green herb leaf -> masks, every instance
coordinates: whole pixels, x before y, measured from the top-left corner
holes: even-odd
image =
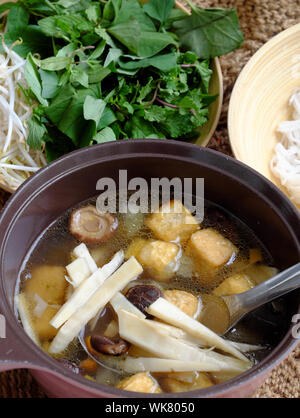
[[[175,22],[173,26],[179,39],[180,46],[186,49],[194,51],[200,58],[207,59],[224,55],[241,46],[244,40],[244,37],[240,27],[236,9],[203,9],[195,6],[192,10],[192,14],[179,21]]]
[[[39,122],[35,117],[31,117],[28,121],[27,119],[27,124],[29,131],[27,142],[30,147],[37,150],[41,150],[43,142],[43,137],[47,130],[46,131],[45,125]]]
[[[121,68],[129,70],[149,67],[152,66],[164,72],[167,72],[173,69],[177,66],[177,53],[173,52],[172,53],[166,54],[157,55],[153,57],[147,58],[137,61],[132,60],[125,62],[122,60],[118,61]]]
[[[48,104],[47,100],[45,100],[42,96],[42,89],[41,80],[39,74],[35,65],[32,57],[31,54],[29,54],[26,61],[24,69],[24,74],[28,85],[37,99],[42,105],[47,106]]]
[[[26,28],[29,22],[29,14],[27,10],[19,3],[18,3],[13,6],[10,9],[7,20],[7,31],[11,36],[15,36],[17,38],[22,32],[24,28]]]
[[[96,136],[92,139],[97,143],[103,143],[116,140],[116,136],[114,132],[110,127],[107,127],[105,128],[96,134]]]
[[[95,99],[95,98],[88,95],[85,100],[84,103],[83,111],[84,117],[86,120],[92,120],[94,121],[96,125],[95,124],[96,128],[98,124],[101,118],[101,117],[106,105],[106,101],[99,99]]]
[[[77,66],[72,66],[70,80],[73,84],[76,83],[78,83],[84,87],[88,88],[89,84],[88,75],[81,67]]]
[[[104,64],[104,68],[108,67],[112,62],[116,63],[121,55],[123,54],[123,51],[121,49],[115,48],[110,48],[110,49],[105,60]]]
[[[57,57],[53,57],[47,58],[43,60],[36,60],[35,58],[35,61],[39,66],[41,69],[51,71],[58,71],[67,68],[70,64],[72,59],[68,57],[56,56]]]
[[[117,18],[113,21],[114,25],[118,25],[127,23],[134,18],[139,24],[142,31],[155,32],[156,28],[153,22],[150,17],[146,14],[138,0],[123,0],[121,8],[118,13]],[[167,1],[169,0],[162,0]]]
[[[43,70],[39,70],[42,86],[42,97],[46,99],[50,99],[54,97],[55,97],[59,90],[59,79],[58,75],[54,72],[45,71]]]
[[[135,18],[131,18],[128,22],[113,26],[108,29],[108,32],[120,42],[124,45],[132,52],[138,55],[139,38],[141,33],[141,28],[139,22]]]
[[[97,127],[97,130],[100,130],[110,125],[116,121],[117,121],[117,118],[112,110],[107,106],[106,106],[102,114]]]
[[[175,4],[175,0],[152,0],[147,3],[147,4],[143,6],[144,11],[151,17],[157,20],[162,23],[164,23],[167,19],[169,17],[170,13],[173,8]]]

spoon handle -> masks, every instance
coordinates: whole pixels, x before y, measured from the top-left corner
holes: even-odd
[[[243,293],[230,296],[224,296],[223,298],[229,309],[232,323],[234,323],[245,314],[293,290],[300,287],[300,262],[285,270],[268,280]]]

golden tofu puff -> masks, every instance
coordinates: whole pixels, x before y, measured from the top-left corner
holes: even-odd
[[[57,266],[44,265],[36,267],[32,270],[30,278],[25,281],[24,291],[29,300],[34,301],[35,299],[35,295],[37,295],[47,303],[50,304],[62,305],[64,303],[66,291],[68,283],[65,278],[66,272],[65,267]]]
[[[181,202],[177,200],[172,201],[164,204],[159,208],[159,212],[151,214],[146,220],[146,224],[158,239],[166,241],[174,241],[182,244],[186,242],[194,232],[200,228],[200,226],[197,220]]]
[[[141,263],[144,268],[153,279],[164,282],[170,280],[179,267],[182,251],[180,247],[174,243],[169,242],[138,239],[134,240],[126,252],[126,258],[133,256]]]
[[[134,257],[137,259],[138,259],[141,251],[144,246],[150,242],[152,241],[140,238],[135,238],[127,249],[125,254],[125,258],[128,259],[133,256]]]
[[[191,383],[186,381],[178,380],[178,373],[174,373],[175,377],[168,377],[162,380],[161,385],[164,391],[173,393],[184,392],[188,391],[197,390],[209,387],[213,385],[213,382],[207,374],[198,372],[196,376]],[[172,373],[168,374],[172,376]]]
[[[257,285],[265,281],[266,280],[271,278],[277,274],[278,274],[278,269],[263,264],[257,263],[259,264],[254,264],[249,266],[245,269],[243,271],[252,281],[255,285]]]
[[[247,274],[243,273],[239,273],[231,276],[227,278],[215,289],[214,289],[212,293],[217,296],[223,296],[237,294],[245,292],[249,290],[255,286],[255,284]]]
[[[167,290],[163,292],[165,299],[176,306],[188,315],[194,318],[196,316],[199,311],[199,301],[197,297],[190,293],[185,291],[179,290]]]
[[[192,235],[188,243],[186,251],[187,255],[193,258],[195,273],[201,276],[205,282],[210,281],[212,276],[218,272],[218,270],[230,261],[235,259],[238,252],[237,247],[219,233],[219,232],[212,228],[206,228],[208,229],[203,229],[196,232]]]
[[[147,372],[141,372],[126,378],[119,382],[116,387],[124,390],[137,392],[148,393],[162,393],[162,391],[156,380]]]
[[[37,334],[39,338],[42,342],[47,341],[48,341],[54,338],[58,332],[58,329],[57,329],[50,325],[50,321],[58,311],[60,307],[47,306],[43,312],[40,317],[34,317],[33,320],[34,329]]]

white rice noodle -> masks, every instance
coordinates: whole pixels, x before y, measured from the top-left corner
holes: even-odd
[[[300,204],[300,87],[292,94],[289,104],[293,107],[293,116],[294,120],[283,122],[279,124],[278,131],[282,133],[282,140],[275,146],[275,155],[271,161],[271,169],[275,176],[278,177],[281,183],[287,190],[292,201],[297,204]]]
[[[26,81],[24,75],[24,70],[25,60],[5,45],[2,36],[0,40],[1,41],[5,52],[0,55],[0,183],[6,188],[11,191],[15,190],[33,173],[37,171],[47,163],[42,151],[33,150],[29,149],[26,140],[28,133],[26,122],[32,114],[32,110],[22,92],[20,86],[26,89]]]

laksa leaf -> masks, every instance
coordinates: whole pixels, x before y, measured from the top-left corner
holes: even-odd
[[[227,9],[204,9],[194,6],[191,14],[183,19],[174,22],[173,27],[179,39],[179,43],[182,48],[195,52],[197,56],[203,59],[207,59],[225,55],[226,54],[241,46],[244,40],[244,37],[240,27],[237,12],[235,8]]]

